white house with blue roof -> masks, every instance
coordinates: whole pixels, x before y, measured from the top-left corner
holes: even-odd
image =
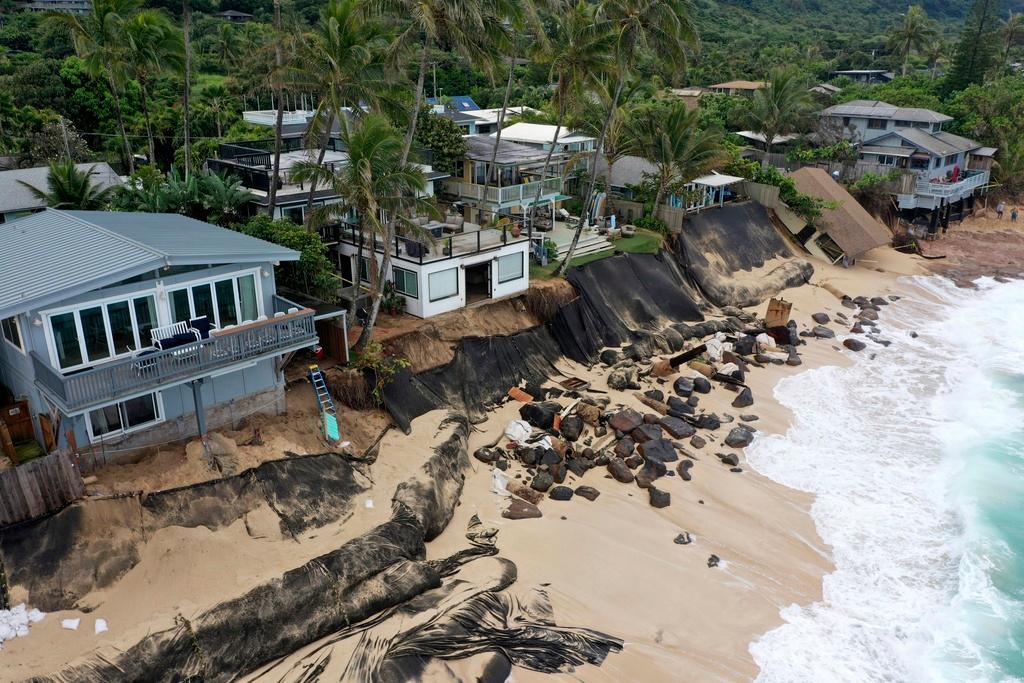
[[[317,345],[313,312],[277,295],[273,266],[300,258],[296,251],[176,214],[116,213],[49,209],[3,226],[0,236],[0,382],[19,400],[28,400],[38,441],[51,449],[72,451],[89,444],[117,442],[129,447],[206,433],[206,425],[221,422],[221,416],[284,411],[283,364],[294,352]],[[51,434],[43,434],[45,424],[52,424]]]

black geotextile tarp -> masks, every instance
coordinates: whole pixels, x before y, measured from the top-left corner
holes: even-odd
[[[707,300],[716,307],[732,306],[743,307],[756,305],[784,289],[804,284],[813,273],[813,266],[806,261],[796,258],[774,225],[766,209],[756,202],[744,202],[688,216],[676,243],[676,258]],[[742,275],[764,267],[770,267],[755,278]]]
[[[542,325],[512,335],[462,338],[456,348],[454,358],[443,366],[415,374],[405,371],[400,373],[384,388],[383,395],[385,405],[399,427],[408,433],[413,419],[431,410],[442,408],[452,408],[465,411],[474,419],[485,407],[500,400],[511,387],[517,386],[524,380],[530,383],[542,383],[557,372],[553,365],[563,356],[556,342]]]
[[[438,588],[466,562],[497,553],[493,532],[470,535],[472,547],[440,560],[425,560],[425,544],[447,526],[459,502],[468,460],[467,447],[469,424],[466,418],[450,418],[452,432],[425,463],[395,490],[391,519],[336,549],[190,619],[179,618],[173,628],[149,634],[124,651],[96,654],[84,663],[71,664],[58,673],[32,681],[106,683],[166,681],[227,682],[327,636],[352,637],[384,622],[401,605]],[[387,661],[413,656],[465,657],[482,652],[502,652],[513,662],[542,671],[555,671],[584,662],[600,664],[609,652],[621,649],[622,641],[587,629],[556,628],[541,604],[521,620],[519,601],[496,594],[515,580],[514,564],[508,582],[481,587],[454,612],[446,610],[413,632],[397,633],[391,642],[361,638],[349,668],[353,671],[379,671]],[[406,614],[418,614],[444,598],[443,594],[408,604]],[[347,675],[344,680],[370,680]]]
[[[278,515],[282,535],[295,535],[338,519],[351,509],[355,496],[365,489],[354,476],[353,467],[342,455],[324,454],[300,456],[268,462],[233,476],[145,495],[93,500],[70,506],[49,516],[0,530],[0,548],[10,585],[28,589],[32,605],[46,611],[70,609],[87,593],[112,584],[139,562],[139,549],[157,530],[172,526],[191,528],[202,526],[213,530],[228,526],[265,503]]]

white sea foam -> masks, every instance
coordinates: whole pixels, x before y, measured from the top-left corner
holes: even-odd
[[[991,377],[995,373],[1024,368],[1024,283],[983,282],[977,291],[956,290],[948,281],[933,277],[910,280],[913,295],[882,311],[882,337],[893,341],[887,349],[870,343],[851,367],[816,368],[779,382],[775,394],[795,415],[788,434],[758,438],[747,452],[752,467],[781,483],[817,494],[812,513],[822,538],[832,547],[835,570],[823,578],[823,600],[804,607],[793,605],[781,611],[786,623],[755,641],[750,649],[761,670],[758,680],[767,683],[825,682],[1014,680],[1001,672],[975,638],[977,625],[965,619],[965,603],[987,605],[997,629],[1000,611],[1009,608],[993,588],[987,563],[991,548],[979,547],[970,501],[958,494],[957,483],[963,477],[970,448],[995,430],[1020,430],[1022,413],[1012,394]]]

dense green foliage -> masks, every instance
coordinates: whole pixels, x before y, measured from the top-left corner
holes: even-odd
[[[288,220],[272,220],[268,217],[260,215],[237,227],[240,232],[298,251],[300,255],[299,262],[284,262],[275,268],[276,281],[278,285],[327,299],[333,298],[337,283],[333,265],[327,255],[327,249],[317,233],[308,231]]]

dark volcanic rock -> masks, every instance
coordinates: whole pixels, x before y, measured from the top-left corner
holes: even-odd
[[[646,441],[662,438],[662,428],[657,424],[644,424],[631,431],[630,435],[636,443],[640,444]]]
[[[548,472],[550,473],[553,479],[554,483],[560,484],[564,482],[566,478],[568,470],[567,466],[561,462],[557,464],[549,466]]]
[[[815,323],[822,325],[829,323],[831,321],[829,315],[823,312],[816,312],[811,316]]]
[[[494,463],[501,459],[502,453],[500,450],[483,447],[476,450],[473,455],[478,460],[484,463],[488,463],[489,464]]]
[[[752,393],[749,387],[744,387],[737,396],[731,403],[732,407],[741,408],[747,407],[754,404]]]
[[[712,386],[708,378],[701,376],[693,378],[694,391],[698,393],[705,394],[710,393]]]
[[[561,457],[557,452],[552,449],[537,449],[540,450],[537,465],[545,465],[549,466],[557,464],[561,462]]]
[[[687,405],[692,406],[690,407],[696,408],[699,404],[700,398],[695,395],[691,395],[687,400]]]
[[[715,413],[707,413],[698,416],[696,426],[701,429],[716,430],[721,426],[721,421]]]
[[[627,436],[620,440],[616,445],[614,449],[614,453],[621,458],[626,458],[632,454],[635,446],[633,439]]]
[[[726,445],[736,448],[742,448],[747,446],[753,441],[753,433],[741,427],[731,429],[725,440]]]
[[[534,504],[516,498],[512,498],[509,503],[508,507],[502,512],[502,517],[513,520],[536,518],[543,517],[540,509]]]
[[[536,448],[528,447],[522,447],[516,450],[516,455],[523,464],[529,466],[537,465],[539,455]]]
[[[694,408],[681,399],[675,396],[669,396],[668,399],[667,404],[669,408],[669,414],[675,413],[680,414],[694,414]]]
[[[584,427],[584,423],[581,417],[575,415],[571,415],[564,418],[561,422],[559,431],[564,438],[571,442],[575,442],[580,436]]]
[[[866,344],[859,340],[850,338],[843,341],[843,346],[853,351],[860,351],[866,348]]]
[[[816,325],[811,331],[812,335],[819,338],[833,338],[835,335],[834,331],[827,327],[820,325]]]
[[[575,489],[575,494],[590,501],[594,501],[600,495],[600,491],[592,487],[584,485],[581,485]]]
[[[673,438],[680,439],[695,435],[696,429],[688,423],[678,418],[670,416],[661,418],[660,423],[661,427]]]
[[[658,389],[651,389],[644,392],[645,396],[653,400],[660,402],[664,401],[664,392]]]
[[[676,536],[673,542],[680,545],[687,545],[692,543],[692,538],[690,534],[686,532],[682,532]]]
[[[653,486],[648,487],[649,497],[650,506],[657,508],[663,508],[669,506],[671,502],[671,496],[667,491],[663,491]]]
[[[567,486],[563,486],[556,486],[549,491],[549,497],[554,500],[567,501],[573,497],[574,493],[573,489]]]
[[[548,472],[538,472],[533,479],[530,485],[535,491],[546,492],[554,483],[554,478]]]
[[[616,350],[612,349],[608,349],[601,352],[599,358],[601,363],[607,366],[612,366],[619,362],[621,359],[620,353]]]
[[[520,415],[527,423],[537,428],[547,430],[552,428],[555,414],[561,411],[561,405],[553,402],[544,402],[538,403],[526,403],[520,409]]]
[[[880,297],[873,297],[870,299],[870,303],[875,306],[884,306],[889,305],[889,301],[886,300]]]
[[[692,477],[688,471],[693,467],[694,462],[688,459],[683,459],[677,467],[677,471],[680,477],[685,481],[690,481]]]
[[[748,422],[758,421],[760,417],[754,414],[741,414],[740,417],[741,420]]]
[[[704,447],[707,443],[707,441],[699,435],[694,435],[690,440],[690,445],[695,448],[700,449]]]
[[[625,459],[625,464],[631,469],[635,469],[643,464],[644,460],[639,454],[635,454]]]
[[[872,308],[865,308],[856,316],[860,319],[866,321],[877,321],[878,317],[878,313]]]
[[[694,384],[692,379],[685,377],[678,377],[673,384],[673,390],[678,396],[688,397],[694,391]]]
[[[737,454],[719,454],[719,458],[722,463],[729,466],[737,466],[739,462]]]
[[[643,417],[638,411],[627,408],[612,415],[608,420],[608,425],[612,428],[625,433],[629,433],[638,427],[643,423]]]
[[[644,414],[644,424],[649,425],[657,424],[660,422],[661,416],[657,414],[649,413]]]
[[[629,483],[633,481],[635,477],[633,473],[625,463],[623,459],[618,457],[614,457],[609,460],[607,467],[610,474],[618,481],[624,483]]]
[[[662,462],[673,462],[678,460],[678,455],[671,441],[664,439],[656,439],[644,443],[639,446],[639,450],[642,456],[647,460],[656,460]]]
[[[708,568],[713,568],[718,566],[720,562],[720,558],[717,555],[713,554],[708,557],[707,564]]]
[[[636,475],[635,478],[637,485],[641,488],[647,488],[651,486],[653,482],[667,473],[667,468],[664,463],[656,460],[646,460],[643,467]]]

